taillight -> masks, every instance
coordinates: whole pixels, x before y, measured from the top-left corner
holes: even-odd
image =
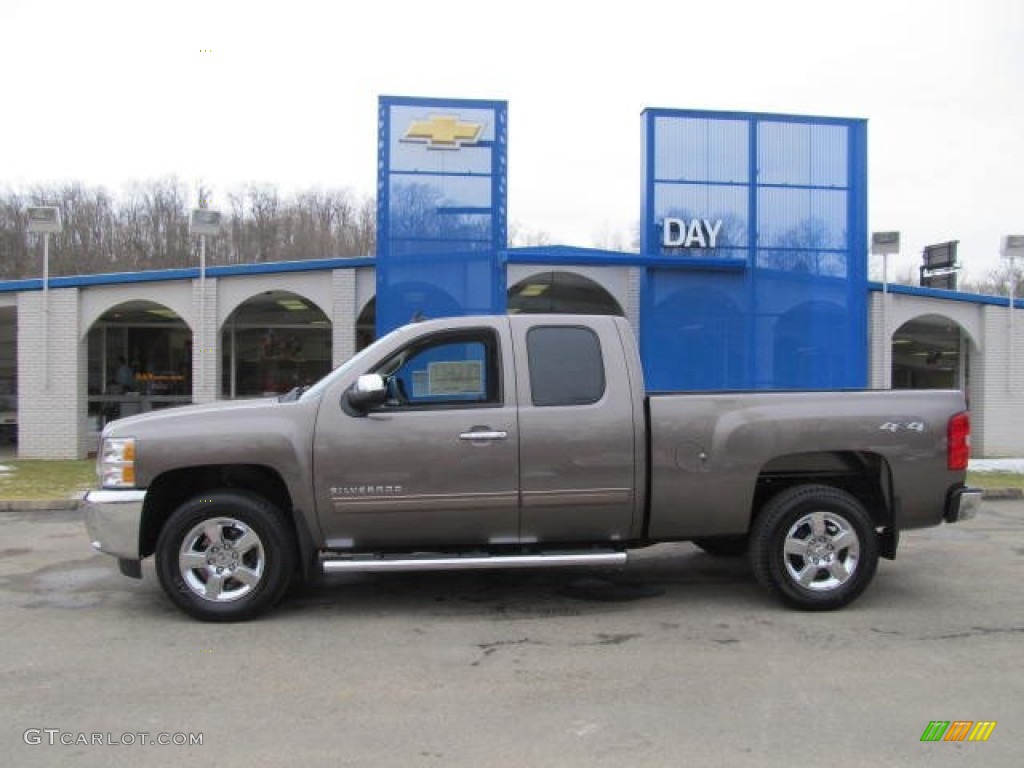
[[[949,470],[961,471],[967,469],[970,456],[970,418],[968,412],[960,412],[951,417],[948,423],[947,465]]]

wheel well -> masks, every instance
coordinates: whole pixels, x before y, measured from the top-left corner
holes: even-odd
[[[777,494],[791,487],[812,483],[832,486],[848,493],[861,502],[878,528],[892,526],[892,514],[890,473],[888,465],[884,458],[875,453],[851,451],[829,452],[812,452],[788,455],[774,459],[762,468],[756,484],[751,519]]]
[[[170,514],[188,499],[205,491],[226,488],[242,489],[260,496],[273,504],[288,517],[289,524],[293,524],[292,516],[292,501],[286,485],[278,473],[273,469],[259,465],[217,465],[176,469],[159,476],[152,482],[147,490],[140,537],[140,556],[145,557],[154,554],[159,533]]]

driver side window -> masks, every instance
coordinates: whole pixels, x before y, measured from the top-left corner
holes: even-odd
[[[414,408],[487,406],[500,404],[502,400],[500,384],[500,364],[496,334],[488,328],[468,331],[454,331],[433,335],[417,341],[388,358],[371,372],[382,375],[387,383],[386,407],[390,409]]]

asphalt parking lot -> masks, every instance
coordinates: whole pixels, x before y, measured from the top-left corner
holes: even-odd
[[[4,765],[184,765],[199,761],[231,766],[735,766],[933,766],[952,765],[1019,766],[1024,749],[1024,501],[988,502],[976,521],[907,534],[895,563],[883,561],[873,584],[857,603],[835,614],[805,614],[782,608],[755,584],[743,561],[716,560],[687,545],[662,545],[637,556],[625,570],[402,574],[333,578],[329,586],[303,589],[266,618],[250,624],[211,626],[189,620],[164,600],[148,562],[141,583],[120,576],[112,559],[92,553],[76,512],[0,513],[0,612]],[[988,742],[921,742],[924,731],[932,721],[996,721]]]

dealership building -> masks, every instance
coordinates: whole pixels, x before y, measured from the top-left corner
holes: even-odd
[[[867,126],[864,120],[768,114],[649,109],[642,114],[643,168],[640,253],[612,252],[563,246],[507,247],[507,105],[503,102],[382,97],[379,104],[377,254],[366,257],[56,278],[0,283],[0,389],[16,419],[20,458],[76,458],[95,450],[98,430],[112,418],[189,403],[273,395],[316,380],[384,332],[420,317],[513,312],[601,313],[625,315],[638,335],[648,389],[696,391],[806,389],[959,388],[970,398],[976,456],[1024,455],[1024,409],[1017,404],[1024,361],[1024,331],[1013,328],[1022,303],[938,289],[874,284],[867,280]]]

